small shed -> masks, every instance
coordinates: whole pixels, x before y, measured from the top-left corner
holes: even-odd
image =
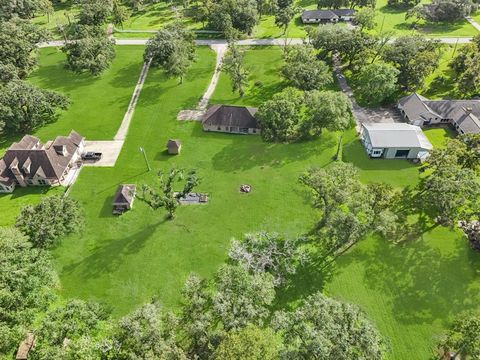
[[[119,215],[129,210],[133,207],[133,204],[136,193],[136,185],[132,184],[121,184],[118,188],[112,204],[113,206],[113,214]]]
[[[35,346],[35,337],[33,333],[28,333],[26,338],[20,343],[16,356],[16,360],[27,360],[28,358],[29,353]]]
[[[166,146],[169,154],[176,155],[180,153],[181,152],[182,144],[180,140],[178,139],[169,139]]]

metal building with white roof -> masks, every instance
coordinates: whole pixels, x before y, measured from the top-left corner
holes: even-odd
[[[400,159],[422,159],[426,158],[433,147],[428,139],[419,126],[412,125],[404,123],[363,123],[361,130],[361,140],[369,156],[373,158]]]

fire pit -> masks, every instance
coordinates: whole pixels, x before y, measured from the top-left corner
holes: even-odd
[[[250,185],[246,184],[240,186],[240,192],[245,193],[250,193],[252,189]]]

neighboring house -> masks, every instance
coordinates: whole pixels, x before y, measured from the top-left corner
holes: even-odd
[[[302,13],[301,18],[303,23],[311,24],[312,23],[335,23],[341,21],[352,21],[357,11],[353,9],[337,9],[325,10],[319,9],[321,10],[307,10]]]
[[[26,135],[17,143],[13,143],[8,149],[2,159],[0,159],[0,192],[12,193],[17,185],[22,187],[33,186],[55,186],[60,185],[67,186],[73,181],[75,173],[78,168],[78,164],[85,145],[85,138],[73,130],[68,137],[62,136],[58,136],[54,141],[50,141],[44,144],[36,137],[30,135]]]
[[[204,116],[202,122],[204,131],[211,131],[231,133],[242,134],[260,134],[260,128],[259,123],[255,116],[257,110],[256,108],[240,106],[218,105],[214,105],[209,107]]]
[[[480,100],[430,100],[416,93],[410,95],[401,99],[397,105],[404,118],[408,123],[420,126],[443,124],[451,124],[459,134],[476,133],[480,133]]]
[[[113,207],[113,214],[118,215],[124,213],[132,208],[136,193],[136,185],[132,184],[121,184],[118,188],[112,203]]]
[[[169,154],[176,155],[180,153],[181,152],[182,144],[180,140],[178,139],[169,139],[166,146]]]
[[[429,140],[423,132],[420,127],[413,125],[402,123],[363,123],[361,130],[361,140],[369,156],[375,158],[398,159],[424,159],[428,156],[429,152],[433,147]]]

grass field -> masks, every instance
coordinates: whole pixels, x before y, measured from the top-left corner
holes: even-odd
[[[436,24],[428,23],[428,24],[423,21],[418,21],[417,30],[412,29],[413,19],[405,20],[406,9],[398,9],[388,6],[388,0],[377,0],[376,25],[375,31],[382,32],[392,31],[399,35],[413,34],[418,33],[434,37],[467,37],[476,35],[478,32],[466,19],[451,23],[440,23]],[[422,0],[423,3],[428,3],[428,0]]]
[[[189,272],[194,271],[209,277],[225,259],[230,240],[246,232],[264,229],[295,235],[310,230],[318,216],[310,204],[310,197],[296,179],[309,166],[325,166],[332,163],[339,134],[325,133],[318,140],[287,145],[263,143],[259,137],[202,132],[199,122],[177,122],[176,116],[179,110],[193,107],[207,87],[215,65],[214,52],[202,47],[196,62],[181,86],[176,79],[167,79],[161,71],[153,69],[148,76],[124,148],[115,168],[84,168],[70,195],[84,204],[87,220],[85,230],[80,234],[65,238],[54,254],[62,285],[62,296],[97,300],[110,307],[117,317],[156,296],[169,308],[178,304],[181,285]],[[469,249],[466,241],[458,232],[432,226],[428,222],[419,237],[398,245],[372,237],[363,240],[328,269],[321,269],[313,264],[296,274],[292,286],[278,293],[279,305],[294,305],[303,297],[319,289],[332,296],[360,305],[389,341],[389,359],[425,359],[430,357],[437,335],[459,311],[478,307],[480,299],[480,256]],[[119,217],[111,216],[111,202],[117,186],[122,183],[156,184],[156,169],[167,170],[174,165],[187,168],[196,167],[203,180],[198,190],[211,193],[208,205],[180,207],[175,221],[164,221],[164,212],[151,210],[137,199],[133,210]],[[285,86],[278,73],[281,54],[280,49],[260,48],[247,52],[247,64],[252,74],[249,88],[244,100],[232,95],[228,78],[222,76],[213,97],[214,102],[257,105]],[[369,160],[354,132],[345,135],[343,159],[358,166],[363,182],[385,181],[399,188],[414,186],[418,180],[418,167],[404,160]],[[49,62],[42,58],[42,68],[35,74],[34,81],[49,88],[48,79],[65,73],[60,64],[44,71]],[[165,153],[165,144],[169,138],[180,138],[183,143],[182,155],[172,157]],[[78,106],[95,107],[97,102],[105,101],[103,113],[116,101],[108,100],[101,96],[78,100]],[[437,147],[451,134],[442,129],[427,130],[427,135]],[[6,205],[40,196],[20,193],[15,199],[0,198],[0,211],[8,209]],[[58,122],[44,129],[55,126],[63,132],[70,127],[67,112]],[[153,171],[148,173],[139,146],[144,146]],[[252,184],[253,192],[247,195],[239,193],[239,186],[245,183]],[[41,55],[48,59],[51,50],[44,50]],[[141,60],[141,47],[134,51]],[[135,82],[139,69],[132,78]]]
[[[117,55],[110,69],[99,77],[95,78],[87,74],[78,75],[68,71],[64,67],[64,54],[56,48],[46,48],[41,50],[40,63],[39,69],[32,74],[29,80],[39,86],[67,94],[72,103],[69,109],[61,114],[58,121],[50,124],[38,130],[34,135],[39,137],[43,142],[54,139],[57,135],[67,135],[73,128],[90,140],[107,140],[112,139],[117,130],[129,103],[134,88],[138,79],[142,65],[143,47],[116,47]],[[28,189],[18,189],[11,195],[0,195],[0,226],[10,224],[18,214],[20,208],[25,204],[38,202],[41,196],[47,191],[42,188],[30,188]],[[20,137],[0,138],[0,157],[13,141],[17,141]],[[48,191],[48,195],[63,190],[59,188]]]

